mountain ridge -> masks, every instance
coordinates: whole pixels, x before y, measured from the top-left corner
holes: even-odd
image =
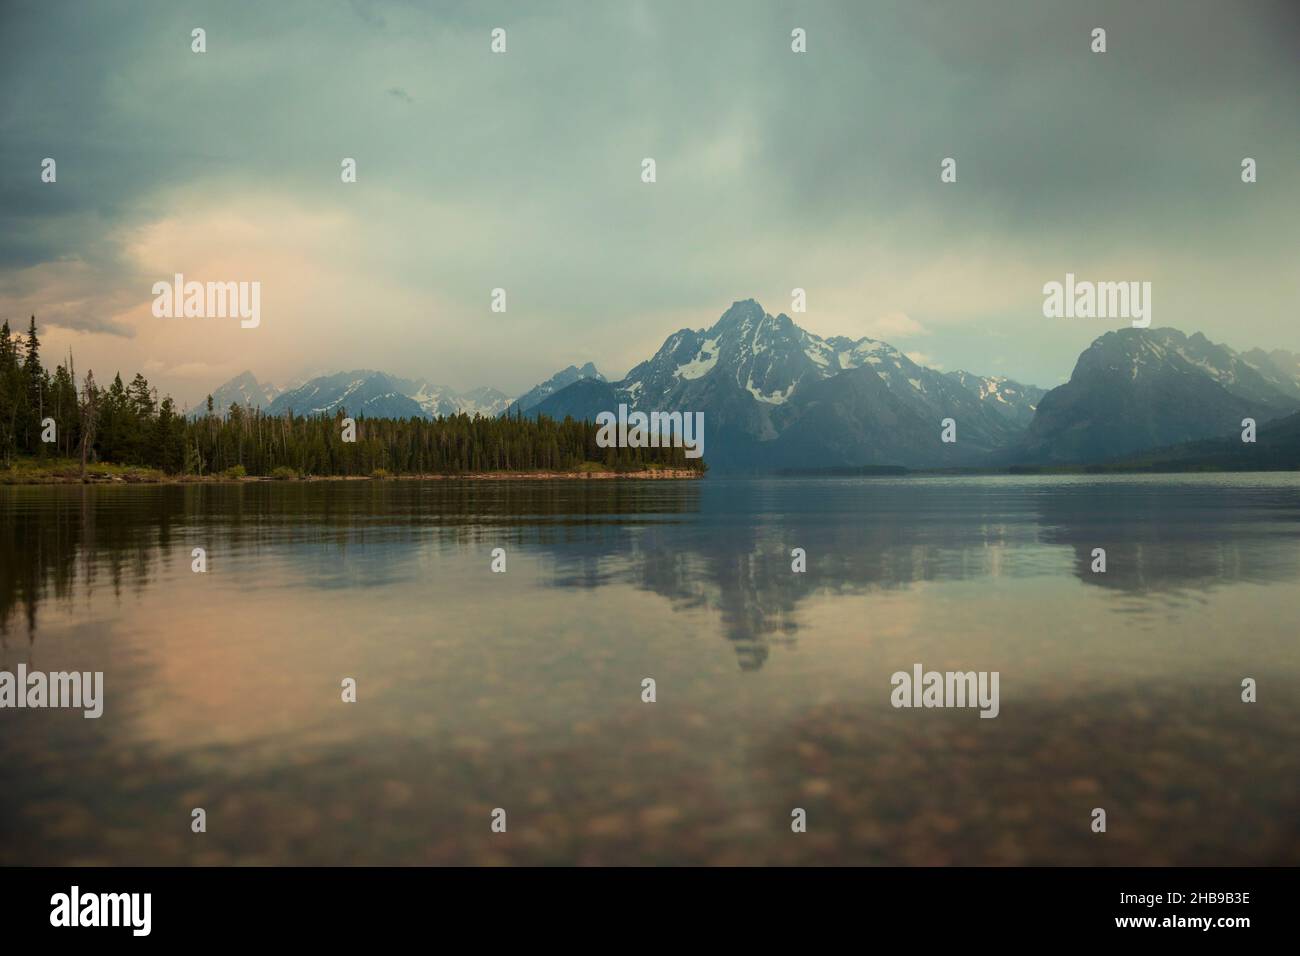
[[[657,351],[614,384],[574,383],[548,397],[531,411],[556,416],[589,417],[624,403],[634,410],[705,411],[711,433],[711,465],[758,469],[805,463],[809,455],[826,465],[948,465],[968,462],[1011,441],[1041,390],[1006,379],[947,374],[919,365],[892,345],[872,338],[823,337],[801,328],[786,314],[770,315],[753,299],[735,301],[710,328],[682,328],[670,334]],[[961,419],[961,441],[947,444],[941,440],[941,421],[948,416]]]
[[[866,337],[818,336],[783,313],[771,315],[753,298],[735,301],[711,326],[670,332],[656,351],[615,382],[605,378],[592,362],[570,365],[513,400],[489,386],[458,392],[421,379],[406,379],[373,370],[332,373],[284,390],[259,384],[251,372],[242,373],[213,393],[265,404],[270,413],[328,414],[341,407],[369,417],[528,414],[591,419],[622,404],[634,411],[705,411],[712,468],[767,471],[793,467],[992,467],[1100,462],[1226,434],[1247,416],[1263,423],[1300,410],[1300,356],[1280,349],[1237,352],[1196,332],[1189,335],[1173,328],[1108,330],[1079,355],[1069,381],[1051,389],[960,370],[945,372],[923,366],[889,343]],[[950,422],[953,441],[943,441],[943,426]]]
[[[1122,329],[1105,332],[1080,355],[1069,381],[1045,394],[1021,441],[999,456],[1009,462],[1066,464],[1103,461],[1179,443],[1217,437],[1237,428],[1244,417],[1266,422],[1300,409],[1300,375],[1290,379],[1271,364],[1262,370],[1228,347],[1212,342],[1199,332],[1189,335],[1170,327],[1150,329]]]

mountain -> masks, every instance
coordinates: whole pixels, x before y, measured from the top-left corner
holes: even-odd
[[[1251,349],[1240,356],[1262,373],[1274,377],[1281,388],[1300,398],[1300,355],[1281,349],[1266,352],[1261,349]]]
[[[477,414],[487,417],[498,415],[506,409],[510,403],[509,396],[497,389],[489,386],[480,386],[461,393],[457,397],[461,413],[472,416]]]
[[[1104,333],[1080,356],[1069,381],[1044,395],[1023,438],[1005,456],[1014,463],[1084,463],[1117,459],[1147,450],[1226,434],[1241,427],[1241,419],[1250,417],[1261,423],[1300,409],[1300,377],[1290,374],[1286,362],[1253,362],[1225,346],[1212,343],[1199,333],[1190,336],[1171,328],[1145,329],[1130,328]]]
[[[543,415],[559,420],[569,417],[591,420],[602,410],[616,411],[619,403],[628,401],[626,395],[621,394],[616,386],[602,379],[584,378],[558,391],[545,400],[527,410],[526,414],[530,416]]]
[[[558,391],[582,379],[590,379],[605,382],[605,378],[590,361],[580,368],[571,365],[557,373],[544,382],[536,386],[510,403],[507,413],[513,414],[531,409]]]
[[[504,410],[509,403],[508,396],[496,389],[488,386],[478,387],[462,393],[444,386],[439,386],[424,380],[412,380],[389,377],[393,383],[402,393],[419,404],[426,417],[444,417],[457,414],[495,416]]]
[[[706,451],[711,467],[758,469],[815,464],[823,466],[894,465],[925,466],[968,464],[1016,439],[1024,425],[1002,407],[1036,398],[1041,391],[1009,382],[1004,393],[986,379],[946,375],[919,365],[889,344],[868,338],[820,337],[801,328],[784,314],[773,317],[752,299],[735,302],[710,329],[682,329],[670,335],[654,356],[638,365],[617,383],[580,381],[560,389],[530,409],[530,413],[591,418],[622,403],[637,411],[703,411],[706,419]],[[958,441],[951,445],[940,442],[941,422],[948,417],[957,421]]]
[[[1293,470],[1300,469],[1300,412],[1257,426],[1256,441],[1252,443],[1242,442],[1240,427],[1227,436],[1190,442],[1145,452],[1123,460],[1099,466],[1101,470],[1130,471],[1198,471],[1207,470],[1240,471]]]
[[[413,383],[371,370],[359,370],[316,377],[277,396],[267,410],[272,416],[290,412],[301,415],[332,414],[342,407],[352,416],[404,418],[418,417],[423,418],[431,417],[423,403],[413,396],[422,392],[418,389],[412,389]]]
[[[496,388],[481,386],[462,392],[421,379],[408,379],[373,370],[356,370],[316,376],[286,389],[260,383],[251,372],[246,371],[213,390],[214,410],[224,414],[234,402],[246,408],[259,407],[274,415],[291,409],[298,414],[332,413],[339,406],[368,417],[443,417],[458,414],[496,416],[513,407],[510,397]],[[570,366],[520,397],[514,404],[527,408],[559,389],[582,379],[605,380],[592,364],[588,363],[581,368]],[[205,413],[205,402],[189,414],[196,416]]]
[[[281,393],[245,372],[212,393],[218,409],[236,402],[278,414],[290,409],[299,414],[331,413],[340,407],[368,417],[435,417],[461,413],[489,416],[516,412],[591,419],[622,404],[643,412],[704,412],[706,425],[704,454],[714,471],[766,471],[795,468],[993,467],[1104,463],[1133,459],[1158,449],[1161,455],[1218,455],[1224,448],[1185,450],[1181,445],[1239,433],[1243,417],[1257,420],[1263,446],[1264,425],[1300,410],[1300,356],[1282,350],[1237,352],[1198,333],[1189,336],[1174,329],[1121,329],[1104,333],[1080,355],[1069,382],[1050,391],[1004,378],[959,371],[943,373],[916,363],[893,346],[871,338],[819,337],[784,315],[770,316],[754,299],[735,302],[710,328],[678,330],[620,381],[610,382],[590,363],[566,368],[513,401],[489,386],[460,392],[428,382],[364,370],[322,375]],[[957,442],[941,442],[942,422],[954,420]],[[1232,461],[1246,460],[1228,445]]]
[[[996,376],[983,377],[959,370],[945,374],[964,388],[975,393],[979,399],[995,411],[1006,416],[1019,426],[1027,426],[1034,416],[1038,403],[1047,390],[1031,385],[1025,385],[1008,378]]]
[[[406,379],[373,370],[356,370],[317,376],[287,389],[259,383],[251,372],[246,371],[212,391],[214,410],[225,415],[233,402],[246,408],[259,407],[271,414],[280,414],[291,409],[298,414],[331,413],[341,405],[354,414],[363,414],[368,417],[429,418],[459,414],[497,416],[509,405],[509,397],[495,388],[484,386],[461,392],[422,380]],[[205,403],[190,412],[191,417],[203,414],[206,407]]]
[[[268,408],[281,390],[273,385],[260,383],[250,371],[244,371],[217,388],[211,394],[213,401],[214,412],[224,415],[229,409],[231,405],[236,403],[245,408]],[[197,417],[206,413],[206,401],[188,413],[192,417]]]

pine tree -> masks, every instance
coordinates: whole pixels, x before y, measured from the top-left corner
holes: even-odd
[[[40,349],[34,314],[30,320],[22,372],[27,395],[27,404],[23,429],[25,450],[31,453],[38,453],[44,450],[40,441],[41,421],[44,417],[44,401],[46,389],[46,373],[40,361]]]
[[[17,451],[17,433],[20,405],[21,373],[17,356],[17,350],[7,319],[0,328],[0,457],[6,464],[10,463]]]
[[[48,413],[55,419],[57,431],[57,440],[56,451],[63,455],[70,454],[77,425],[78,414],[76,388],[69,368],[60,364],[50,382],[49,406]]]
[[[516,415],[497,418],[459,414],[439,419],[369,419],[356,414],[356,442],[342,442],[343,408],[331,415],[297,416],[291,412],[273,418],[255,407],[232,406],[229,416],[209,414],[190,419],[178,413],[169,396],[159,404],[156,392],[139,373],[127,388],[118,373],[107,390],[99,389],[89,371],[78,397],[72,356],[51,375],[28,361],[40,352],[33,321],[24,361],[6,323],[0,329],[0,459],[7,463],[18,453],[32,450],[20,441],[25,412],[31,408],[29,381],[40,381],[38,400],[57,423],[61,453],[80,452],[82,469],[95,460],[157,468],[169,473],[206,474],[241,464],[249,474],[266,475],[285,466],[303,475],[369,475],[380,469],[399,474],[576,469],[594,461],[614,470],[642,469],[649,463],[703,472],[703,461],[685,459],[681,448],[600,448],[596,441],[597,427],[591,422]]]

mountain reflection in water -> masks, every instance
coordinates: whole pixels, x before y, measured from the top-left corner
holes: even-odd
[[[1295,475],[804,479],[625,482],[389,481],[0,489],[0,668],[104,670],[107,706],[98,722],[49,711],[0,711],[0,862],[861,863],[1298,863],[1296,820],[1300,482]],[[889,706],[889,675],[921,661],[928,668],[1001,671],[1002,710],[995,721],[956,711],[897,711]],[[510,832],[489,840],[487,814],[498,805],[511,810]],[[190,807],[209,810],[210,834],[187,830]],[[809,833],[789,833],[790,808],[808,809]],[[1111,832],[1091,834],[1089,811],[1107,807]],[[358,704],[339,702],[342,677],[358,679]],[[1260,681],[1258,704],[1240,702],[1240,680]],[[209,572],[191,573],[192,548],[206,548]],[[640,702],[644,676],[656,678],[658,702]],[[488,570],[495,547],[508,553],[507,574]],[[1093,549],[1106,549],[1107,573],[1092,574]],[[792,548],[805,549],[807,572],[791,572]]]

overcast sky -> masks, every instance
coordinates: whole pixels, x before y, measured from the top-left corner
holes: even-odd
[[[674,329],[709,326],[735,299],[756,298],[773,314],[791,311],[790,289],[807,289],[808,313],[792,317],[814,333],[880,337],[932,365],[1058,385],[1090,340],[1123,320],[1044,319],[1042,284],[1065,277],[1152,281],[1153,325],[1199,331],[1235,347],[1300,348],[1300,3],[1203,0],[837,3],[538,0],[534,2],[2,2],[0,20],[0,314],[16,325],[35,312],[51,359],[72,347],[79,371],[144,373],[163,390],[190,404],[245,367],[266,381],[364,366],[462,387],[489,383],[515,395],[565,365],[591,360],[615,378],[653,352]],[[262,326],[243,330],[237,321],[153,318],[151,286],[179,271],[189,279],[260,281]],[[1241,183],[1240,161],[1257,159],[1259,183]],[[957,183],[939,182],[940,160],[957,159]],[[342,158],[358,160],[358,182],[340,182]],[[492,288],[507,289],[508,312],[489,311]],[[792,28],[807,30],[807,54],[790,52]],[[1107,29],[1107,53],[1089,51],[1094,26]],[[507,30],[507,53],[490,52],[492,28]],[[42,158],[57,160],[57,183],[40,182]],[[641,183],[642,158],[656,159],[658,182]],[[206,29],[207,53],[191,53],[192,28]]]

